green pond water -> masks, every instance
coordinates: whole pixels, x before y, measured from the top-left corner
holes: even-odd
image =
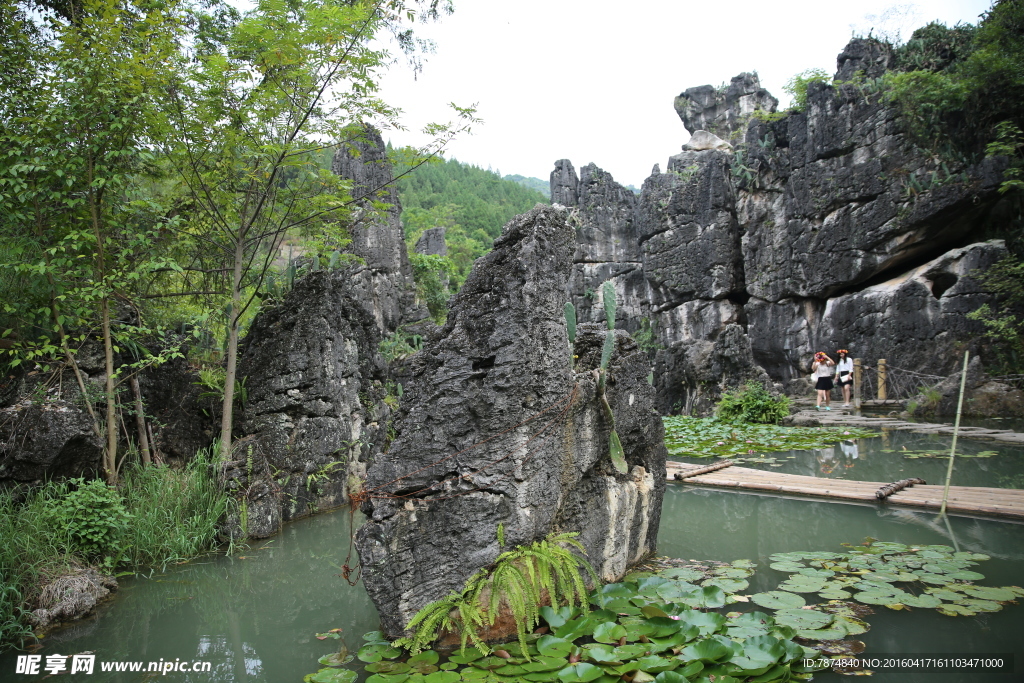
[[[804,450],[754,453],[737,460],[736,465],[786,473],[848,480],[888,482],[910,477],[922,478],[929,484],[944,484],[952,437],[890,430],[877,437],[843,441],[826,448]],[[1024,448],[984,440],[960,438],[957,443],[957,457],[954,465],[952,485],[1012,488],[1024,488]],[[705,465],[710,461],[700,458],[681,458],[672,456],[675,461]]]
[[[375,611],[361,586],[351,587],[339,576],[348,551],[349,513],[340,511],[288,524],[281,534],[228,557],[217,554],[146,577],[123,577],[117,596],[92,617],[45,637],[39,655],[95,652],[97,673],[57,679],[86,681],[295,682],[318,668],[317,658],[337,648],[337,641],[317,641],[315,633],[339,627],[353,650],[361,644],[360,635],[377,627]],[[913,510],[723,491],[670,483],[665,499],[658,553],[674,557],[731,561],[746,558],[760,563],[747,593],[773,589],[786,576],[767,567],[766,557],[772,553],[805,550],[843,551],[839,544],[869,537],[911,544],[946,544],[992,556],[974,568],[987,576],[982,585],[1024,585],[1024,525],[964,517],[950,517],[950,530],[932,514]],[[927,609],[893,612],[881,606],[867,619],[872,629],[861,637],[871,653],[1016,653],[1017,674],[931,673],[877,672],[872,680],[892,682],[1024,681],[1024,606],[1010,604],[1000,612],[969,617],[947,617]],[[209,673],[101,673],[99,662],[210,661]],[[43,680],[43,676],[15,676],[15,652],[0,653],[0,682]],[[869,472],[884,454],[870,453],[844,472]],[[885,472],[895,472],[891,464],[937,464],[892,456]],[[798,455],[787,467],[797,467],[797,462],[819,463],[814,453]],[[815,681],[849,680],[832,673],[816,674]],[[921,436],[900,433],[890,436],[890,447],[899,440]],[[733,605],[729,609],[751,610],[753,606]],[[967,462],[991,463],[995,458]]]

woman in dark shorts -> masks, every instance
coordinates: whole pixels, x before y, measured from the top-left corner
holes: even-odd
[[[823,352],[818,351],[815,355],[812,367],[812,374],[816,380],[815,386],[817,393],[817,410],[823,409],[822,402],[825,410],[831,410],[830,405],[830,393],[834,385],[832,380],[833,368],[835,364],[829,356]]]

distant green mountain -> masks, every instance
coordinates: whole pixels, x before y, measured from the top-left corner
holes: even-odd
[[[453,268],[451,283],[453,290],[461,286],[475,259],[487,253],[506,222],[514,216],[532,209],[538,203],[548,203],[547,182],[542,193],[514,181],[501,178],[497,173],[452,159],[423,165],[398,180],[397,184],[407,244],[413,246],[424,230],[439,226],[446,226],[446,243]],[[396,175],[406,170],[398,166]]]
[[[516,174],[512,174],[503,176],[503,180],[515,182],[523,186],[537,191],[550,198],[550,188],[549,181],[534,177],[528,177]]]

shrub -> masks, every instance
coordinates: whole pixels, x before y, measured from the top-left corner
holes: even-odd
[[[763,423],[776,423],[784,417],[789,415],[790,399],[784,396],[772,396],[762,387],[758,385],[746,385],[740,389],[724,393],[716,408],[716,416],[723,420],[738,420],[746,422]]]
[[[783,90],[793,98],[792,107],[797,110],[803,110],[807,104],[807,91],[810,84],[814,82],[822,82],[827,83],[831,80],[831,76],[825,71],[819,68],[811,68],[795,75],[783,86]]]
[[[86,482],[82,477],[69,482],[76,488],[65,496],[54,501],[44,514],[49,525],[58,530],[66,530],[72,546],[71,550],[90,560],[106,557],[112,559],[115,565],[121,554],[121,540],[128,527],[130,516],[124,506],[122,498],[118,491],[100,480]]]

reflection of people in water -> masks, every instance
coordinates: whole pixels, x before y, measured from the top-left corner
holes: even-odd
[[[843,464],[844,468],[851,468],[855,465],[855,461],[859,458],[859,448],[857,442],[852,440],[841,441],[839,445],[843,456]]]
[[[814,449],[815,456],[818,462],[821,473],[826,475],[831,474],[835,467],[836,463],[836,456],[834,447],[828,447],[830,448]]]

